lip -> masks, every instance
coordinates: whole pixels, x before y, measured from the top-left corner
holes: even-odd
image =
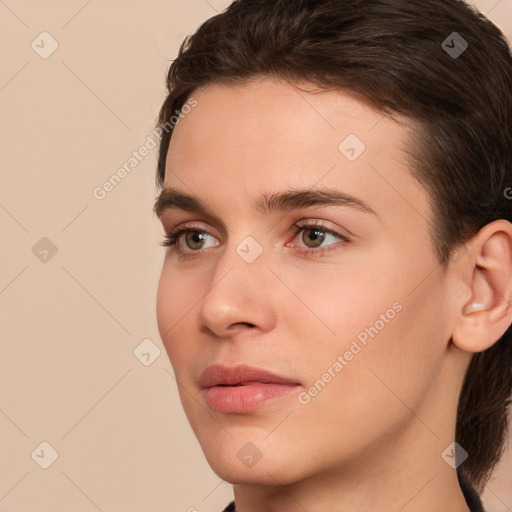
[[[284,397],[297,390],[301,387],[300,383],[294,380],[263,369],[246,365],[239,365],[231,367],[216,364],[206,368],[199,378],[199,382],[205,401],[209,407],[220,412],[245,413],[256,409],[264,405],[267,401]]]

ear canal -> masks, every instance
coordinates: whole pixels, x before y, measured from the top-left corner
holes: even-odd
[[[470,301],[465,306],[463,310],[464,315],[477,311],[482,311],[488,309],[493,300],[493,290],[486,278],[483,270],[478,267],[474,269],[473,282],[472,286],[473,288],[473,295]]]

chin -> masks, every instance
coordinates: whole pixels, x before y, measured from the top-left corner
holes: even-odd
[[[292,483],[298,480],[288,473],[276,469],[271,465],[266,465],[262,459],[256,467],[248,468],[233,467],[233,465],[211,464],[212,469],[219,478],[233,485],[256,485],[267,486],[284,485]]]
[[[204,451],[208,463],[217,476],[231,484],[264,485],[289,484],[297,481],[305,476],[301,474],[301,470],[293,453],[290,456],[289,460],[285,460],[274,450],[270,451],[270,455],[266,455],[256,451],[257,449],[248,442],[240,449],[229,446],[219,447],[219,452],[213,449]]]

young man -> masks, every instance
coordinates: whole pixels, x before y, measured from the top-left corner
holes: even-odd
[[[177,377],[183,408],[214,472],[234,486],[235,501],[225,510],[244,512],[349,511],[462,512],[483,510],[478,496],[503,450],[512,385],[511,298],[512,234],[512,56],[500,30],[459,0],[240,0],[205,23],[184,43],[167,76],[169,94],[160,112],[161,141],[157,179],[161,191],[154,208],[166,231],[166,252],[157,297],[158,328]]]

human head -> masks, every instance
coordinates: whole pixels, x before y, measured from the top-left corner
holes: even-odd
[[[238,86],[256,77],[272,77],[295,83],[307,82],[325,90],[351,90],[372,108],[387,115],[410,119],[414,126],[414,135],[406,150],[412,161],[411,173],[428,193],[433,214],[431,228],[432,248],[444,269],[464,255],[464,245],[486,225],[497,219],[512,221],[512,204],[504,192],[512,179],[512,57],[504,37],[495,26],[462,1],[414,0],[337,1],[333,0],[240,0],[234,2],[222,13],[206,21],[193,36],[184,41],[167,77],[168,96],[160,112],[159,123],[162,127],[186,102],[197,89],[214,84]],[[507,423],[506,415],[511,393],[512,339],[510,328],[493,346],[473,356],[461,391],[457,414],[456,440],[462,447],[470,447],[468,460],[459,468],[477,488],[482,488],[502,450]],[[159,154],[157,182],[160,187],[164,182],[166,161],[173,130],[163,132]],[[469,45],[456,59],[443,44],[456,31]]]

